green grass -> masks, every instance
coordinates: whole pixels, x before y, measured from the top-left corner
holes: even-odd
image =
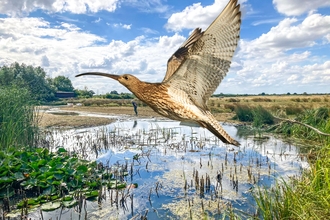
[[[253,126],[256,127],[260,127],[265,124],[271,125],[275,122],[271,113],[261,106],[259,105],[255,107],[250,107],[247,105],[236,105],[235,111],[236,115],[234,119],[238,119],[239,121],[246,122],[253,122]]]
[[[302,138],[305,140],[321,143],[321,145],[325,145],[330,142],[330,136],[325,136],[321,135],[307,127],[297,124],[292,124],[288,122],[286,122],[279,124],[274,131],[285,135],[301,139]],[[321,107],[316,109],[308,109],[297,115],[295,120],[306,124],[316,128],[321,131],[325,133],[330,133],[330,112],[329,108]]]
[[[258,217],[262,219],[327,219],[330,214],[330,140],[329,136],[320,135],[311,129],[301,125],[284,122],[279,125],[276,131],[296,138],[303,141],[314,141],[319,147],[315,146],[309,151],[308,155],[310,168],[303,170],[301,177],[294,177],[287,181],[279,181],[275,186],[270,189],[258,187],[254,190],[253,194],[256,200]],[[330,133],[330,110],[324,106],[316,109],[306,110],[300,114],[295,120],[312,126],[326,133]]]
[[[273,188],[269,189],[260,187],[256,188],[253,193],[257,204],[257,209],[258,217],[262,219],[327,219],[330,214],[330,144],[320,150],[317,155],[317,159],[310,163],[311,167],[303,172],[302,176],[298,178],[294,178],[289,181],[282,181],[276,184]]]
[[[12,146],[18,147],[21,146],[33,146],[34,139],[37,134],[37,121],[38,117],[35,111],[35,104],[31,97],[30,93],[25,89],[16,88],[10,87],[0,88],[0,150],[4,150]]]

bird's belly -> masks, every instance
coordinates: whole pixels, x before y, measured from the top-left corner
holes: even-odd
[[[165,102],[151,108],[155,109],[154,110],[163,116],[174,120],[189,122],[194,122],[204,116],[198,107],[194,105],[183,105],[179,103],[173,103]]]

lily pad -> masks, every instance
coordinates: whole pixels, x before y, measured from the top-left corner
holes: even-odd
[[[52,211],[57,209],[61,207],[62,203],[61,205],[61,202],[55,201],[57,202],[49,202],[41,205],[41,209],[44,211]]]
[[[68,208],[70,208],[78,204],[78,201],[74,199],[70,201],[63,201],[63,205]]]

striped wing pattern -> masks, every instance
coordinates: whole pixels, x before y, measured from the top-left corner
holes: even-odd
[[[206,103],[209,98],[214,92],[228,72],[231,62],[232,57],[238,44],[241,20],[241,14],[239,5],[237,5],[237,0],[231,0],[220,14],[207,29],[205,32],[200,32],[201,36],[199,36],[187,46],[187,50],[177,63],[172,68],[171,64],[176,58],[175,54],[171,57],[168,63],[168,70],[163,82],[173,88],[185,91],[196,105],[203,108],[207,108]],[[184,43],[182,47],[186,47]],[[178,68],[174,72],[174,68]]]

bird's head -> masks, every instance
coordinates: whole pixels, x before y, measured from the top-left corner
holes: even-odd
[[[127,88],[133,92],[132,89],[134,90],[134,87],[139,86],[136,84],[140,83],[140,80],[134,76],[129,74],[117,75],[105,73],[99,72],[86,72],[88,73],[84,73],[76,75],[76,77],[87,75],[92,75],[103,76],[111,78],[119,82]]]

